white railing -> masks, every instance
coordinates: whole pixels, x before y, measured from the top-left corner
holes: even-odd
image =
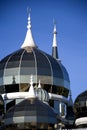
[[[29,92],[14,92],[12,93],[8,93],[2,94],[3,99],[8,99],[6,100],[10,99],[13,99],[26,98],[29,96]],[[57,94],[49,93],[48,92],[49,98],[50,99],[56,100],[66,103],[68,103],[68,99],[63,96]]]

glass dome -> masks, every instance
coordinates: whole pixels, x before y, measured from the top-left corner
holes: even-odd
[[[5,86],[5,92],[9,92],[10,89],[11,93],[13,91],[27,91],[30,77],[31,75],[32,74],[34,78],[34,84],[37,84],[40,79],[41,83],[42,84],[43,84],[45,89],[48,91],[49,91],[51,87],[53,87],[52,89],[54,93],[59,92],[61,92],[58,94],[66,94],[63,96],[68,96],[69,89],[70,83],[69,77],[67,72],[65,68],[62,64],[62,63],[55,59],[53,57],[46,53],[42,51],[37,48],[30,48],[30,47],[26,49],[20,49],[7,56],[0,61],[0,83],[1,93],[4,89]]]
[[[87,91],[82,92],[80,95],[79,94],[75,101],[74,105],[75,109],[76,118],[85,117],[87,117]]]
[[[38,125],[39,123],[39,128],[37,129],[40,129],[42,125],[43,127],[44,123],[46,128],[46,124],[52,124],[57,123],[56,114],[52,108],[48,105],[46,103],[42,103],[39,99],[38,101],[38,98],[32,98],[24,100],[13,107],[11,107],[5,115],[5,125],[11,127],[11,126],[15,126],[15,129],[18,129],[18,125],[20,125],[20,128],[22,124],[22,130],[24,126],[24,129],[28,129],[31,128],[31,124],[33,129],[34,126],[36,128]],[[43,128],[44,130],[44,127]]]

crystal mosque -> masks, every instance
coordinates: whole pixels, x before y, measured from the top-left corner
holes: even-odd
[[[34,40],[32,33],[31,20],[30,14],[29,12],[28,18],[28,22],[26,35],[24,41],[19,50],[17,50],[3,58],[0,62],[0,125],[1,123],[0,129],[11,130],[36,130],[40,129],[51,130],[64,129],[79,128],[87,127],[87,95],[87,91],[79,95],[75,101],[73,104],[70,86],[70,82],[69,75],[66,69],[59,58],[58,54],[57,39],[57,35],[56,24],[54,23],[53,37],[52,50],[52,56],[47,53],[39,49],[37,45]],[[84,110],[85,112],[86,114],[84,114]]]

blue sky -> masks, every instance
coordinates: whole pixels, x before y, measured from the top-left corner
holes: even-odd
[[[63,64],[66,68],[69,74],[71,84],[70,87],[71,87],[73,100],[77,97],[77,95],[86,90],[87,90],[87,57],[86,59],[87,53],[87,1],[85,0],[0,0],[0,52],[0,59],[4,58],[5,56],[14,51],[20,48],[24,40],[26,34],[27,28],[27,7],[31,8],[32,31],[34,39],[39,48],[40,49],[50,54],[51,54],[52,50],[53,30],[53,19],[55,19],[57,24],[57,28],[58,36],[57,34],[58,48],[59,56]]]

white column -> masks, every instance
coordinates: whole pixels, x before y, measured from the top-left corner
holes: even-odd
[[[59,106],[59,113],[61,117],[62,109],[62,105],[60,101]]]

